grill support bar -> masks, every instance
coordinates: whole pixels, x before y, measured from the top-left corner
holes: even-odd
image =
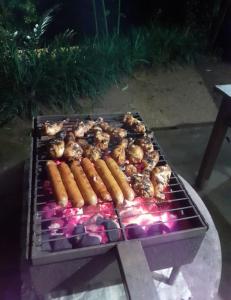
[[[130,242],[119,243],[117,246],[118,258],[121,274],[124,280],[125,285],[125,289],[127,293],[128,299],[132,300],[149,299],[158,300],[159,298],[156,291],[153,280],[143,249],[140,241],[135,240]]]

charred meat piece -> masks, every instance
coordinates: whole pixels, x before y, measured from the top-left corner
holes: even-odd
[[[86,120],[85,127],[85,133],[86,133],[91,130],[93,126],[94,126],[96,122],[92,120],[88,120],[87,122]]]
[[[103,123],[100,123],[100,128],[101,126],[102,130],[107,132],[110,128],[110,127],[109,123],[105,122],[101,122]]]
[[[68,131],[66,134],[65,141],[65,143],[67,143],[71,141],[73,141],[74,143],[75,139],[75,136],[73,132],[72,131]]]
[[[144,134],[146,132],[146,128],[143,122],[142,122],[137,119],[136,120],[132,128],[133,128],[134,132],[141,134]]]
[[[76,141],[83,149],[87,147],[89,145],[87,140],[83,138],[77,138]]]
[[[90,158],[89,159],[93,162],[94,162],[99,159],[100,159],[102,154],[101,155],[101,151],[100,149],[96,147],[91,145],[87,145],[84,149],[84,157]]]
[[[51,157],[55,159],[60,158],[63,156],[65,148],[65,145],[63,139],[54,139],[49,142],[49,153]]]
[[[137,174],[132,176],[132,186],[136,194],[141,197],[149,198],[154,196],[154,188],[152,183],[149,177],[143,174]]]
[[[141,147],[145,153],[149,153],[155,150],[154,149],[152,142],[150,138],[146,136],[147,137],[142,137],[144,138],[137,139],[135,143]]]
[[[134,144],[130,144],[132,145],[129,145],[127,151],[128,159],[130,163],[140,163],[142,161],[144,154],[143,149],[139,146]]]
[[[91,132],[94,134],[96,134],[97,132],[101,132],[104,130],[99,126],[101,125],[95,125],[91,128]]]
[[[133,126],[134,122],[135,122],[136,118],[134,118],[131,112],[127,112],[124,116],[123,118],[123,122],[125,125],[130,127]]]
[[[71,141],[67,143],[65,147],[64,154],[65,159],[69,160],[67,161],[76,160],[80,160],[82,158],[83,150],[81,146],[78,143]]]
[[[80,122],[73,126],[73,132],[75,137],[78,138],[80,137],[84,137],[85,131],[86,133],[85,126],[84,122],[80,121],[82,122]]]
[[[142,161],[142,162],[144,166],[144,170],[151,172],[156,166],[159,161],[159,152],[155,150],[156,151],[149,152],[151,153],[146,153],[146,155],[145,155],[143,160]]]
[[[95,137],[95,146],[102,150],[104,150],[108,149],[109,142],[110,140],[110,136],[109,134],[104,132],[98,132],[100,131],[96,132]]]
[[[126,130],[122,128],[114,128],[110,134],[112,138],[121,140],[122,139],[126,137],[127,135],[127,130]]]
[[[166,164],[166,165],[161,166],[157,167],[154,168],[151,173],[151,180],[153,184],[155,192],[154,193],[156,198],[163,201],[164,200],[165,200],[164,190],[166,187],[170,179],[171,175],[171,170],[170,166]]]
[[[147,131],[146,130],[144,123],[137,119],[138,118],[133,117],[132,113],[131,112],[127,112],[124,116],[123,121],[124,124],[129,127],[133,129],[134,131],[134,132],[138,133],[143,134]]]
[[[46,121],[42,126],[42,132],[44,135],[53,136],[55,135],[62,130],[64,123],[64,121],[60,122],[50,123],[52,122]]]
[[[125,166],[125,174],[129,177],[130,177],[138,173],[138,172],[137,168],[133,165],[131,164],[129,164]]]
[[[124,165],[126,160],[126,152],[125,150],[128,144],[128,140],[127,139],[123,139],[120,144],[115,147],[112,152],[112,156],[115,161],[120,165]]]

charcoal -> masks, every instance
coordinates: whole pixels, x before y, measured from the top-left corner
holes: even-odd
[[[80,241],[78,245],[78,247],[85,247],[89,246],[98,245],[100,244],[100,239],[98,237],[89,235],[90,234],[85,234]]]
[[[72,235],[76,235],[76,236],[69,238],[69,242],[70,242],[73,248],[75,248],[79,247],[78,245],[82,238],[83,238],[85,231],[84,225],[80,224],[76,225],[72,233]]]
[[[72,248],[70,243],[69,243],[68,239],[63,237],[64,236],[60,236],[60,239],[54,241],[50,241],[50,243],[52,251],[58,251],[67,249],[71,249]],[[55,238],[59,238],[57,237],[52,237]]]
[[[102,225],[105,221],[105,220],[102,216],[98,216],[96,220],[96,225]]]
[[[169,232],[170,231],[168,227],[163,223],[158,223],[160,224],[155,224],[151,225],[147,231],[147,235],[153,235],[151,236],[161,234],[165,232]]]
[[[162,232],[169,233],[170,231],[170,229],[163,223],[161,224]]]
[[[48,229],[49,225],[50,227],[51,222],[50,219],[49,221],[45,221],[41,223],[42,230],[44,230]]]
[[[114,220],[108,219],[110,220],[105,220],[103,223],[103,224],[105,228],[105,230],[109,230],[107,231],[106,232],[107,236],[110,242],[113,242],[118,241],[120,236],[119,235],[119,231],[117,226],[115,222],[112,221]]]
[[[129,239],[141,238],[145,236],[146,234],[143,228],[140,226],[136,224],[130,224],[126,226],[127,234]]]
[[[154,224],[150,226],[149,227],[147,231],[147,235],[150,236],[162,234],[163,232],[162,224]]]

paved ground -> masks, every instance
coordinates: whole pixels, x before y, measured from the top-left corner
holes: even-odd
[[[219,292],[221,299],[230,299],[230,285],[231,263],[231,243],[230,239],[231,221],[231,191],[230,187],[231,181],[231,166],[230,153],[231,145],[225,140],[213,172],[211,177],[206,187],[201,191],[199,193],[210,212],[212,216],[220,237],[222,252],[222,274]],[[193,186],[200,164],[201,159],[207,144],[207,141],[211,131],[211,126],[195,126],[197,127],[175,129],[173,130],[162,130],[156,131],[156,135],[166,154],[170,161],[178,172],[180,174]]]
[[[143,71],[135,74],[133,79],[128,80],[124,79],[122,84],[109,90],[103,97],[101,102],[93,106],[89,105],[84,105],[86,112],[109,112],[133,110],[140,111],[150,127],[175,127],[171,130],[167,129],[156,131],[156,135],[170,160],[180,174],[193,184],[205,146],[209,136],[211,128],[208,123],[214,120],[216,113],[216,106],[219,101],[211,97],[209,92],[218,77],[223,79],[217,83],[227,83],[228,77],[222,77],[224,73],[214,75],[209,71],[205,71],[205,75],[199,73],[193,67],[182,68],[178,67],[172,71]],[[0,129],[1,144],[0,153],[1,168],[0,173],[0,198],[4,209],[0,210],[1,245],[0,252],[0,299],[17,299],[20,284],[19,277],[20,227],[21,200],[22,192],[23,162],[29,155],[29,138],[30,122],[23,122],[19,120],[15,120]],[[229,145],[226,141],[208,186],[201,194],[213,217],[220,235],[223,255],[223,267],[220,294],[223,300],[227,298],[230,283],[231,265],[230,252],[231,248],[230,237],[230,180],[231,170],[229,154]],[[188,126],[184,128],[177,128],[176,124],[188,124],[205,123],[200,126]],[[217,72],[221,72],[225,67],[216,68]],[[206,70],[206,66],[201,68],[199,72]],[[229,75],[229,65],[225,74]]]

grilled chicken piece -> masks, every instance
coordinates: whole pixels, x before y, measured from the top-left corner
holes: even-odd
[[[134,118],[131,112],[127,112],[124,116],[123,121],[124,124],[130,127],[133,126],[134,122],[135,122],[136,118]]]
[[[127,151],[128,159],[130,163],[140,163],[142,161],[144,154],[143,149],[139,146],[134,144],[130,144],[132,145],[129,145]]]
[[[126,130],[122,128],[115,128],[110,132],[109,132],[112,138],[118,139],[120,140],[126,137],[127,135],[127,130]]]
[[[154,193],[156,198],[160,199],[158,200],[163,200],[165,199],[164,190],[166,187],[170,179],[171,175],[171,170],[170,166],[166,164],[167,165],[160,166],[153,169],[151,173],[151,180],[153,184],[155,192]]]
[[[93,162],[94,162],[99,159],[100,159],[102,154],[101,153],[100,149],[91,145],[87,145],[84,150],[84,157],[90,158],[89,159]]]
[[[136,133],[143,134],[146,132],[146,128],[143,122],[142,122],[137,119],[136,120],[133,126],[133,129]]]
[[[154,188],[149,176],[143,174],[139,174],[139,173],[132,176],[132,186],[137,196],[148,198],[150,198],[154,196]]]
[[[124,115],[123,122],[126,126],[130,127],[137,133],[143,134],[147,131],[146,130],[144,123],[137,119],[138,118],[133,117],[132,113],[130,112],[128,112]]]
[[[141,148],[142,146],[142,148],[145,153],[149,153],[154,151],[154,147],[150,138],[146,136],[142,138],[136,140],[135,144],[139,145]]]
[[[55,135],[62,130],[64,123],[64,121],[60,122],[50,123],[52,122],[46,121],[42,126],[42,130],[43,134],[49,136],[53,136]]]
[[[98,132],[102,132],[104,130],[99,126],[101,125],[94,125],[91,129],[91,133],[92,131],[94,135],[95,134]]]
[[[78,138],[80,137],[84,137],[85,131],[86,131],[84,122],[80,121],[82,122],[80,122],[73,126],[73,132],[75,137]]]
[[[138,172],[137,168],[133,165],[131,164],[129,164],[125,166],[125,174],[129,177],[130,177],[138,173]]]
[[[75,142],[75,136],[73,132],[71,131],[69,131],[66,133],[65,142],[66,143],[71,142],[69,141]]]
[[[96,122],[92,120],[88,120],[87,122],[86,120],[85,127],[85,133],[86,133],[92,129],[92,128],[96,123]]]
[[[107,133],[98,131],[97,133],[96,131],[95,138],[95,146],[102,150],[104,150],[108,149],[108,147],[110,139],[110,135]]]
[[[64,153],[65,147],[64,141],[61,139],[54,139],[49,142],[49,153],[51,157],[55,159],[60,158],[62,157]]]
[[[68,161],[75,160],[80,160],[82,158],[83,150],[81,146],[77,143],[73,141],[70,141],[66,144],[64,152],[64,156]]]
[[[84,149],[89,145],[87,140],[83,138],[77,138],[76,141],[80,146]]]
[[[149,153],[146,153],[143,160],[142,161],[142,162],[144,166],[144,170],[147,171],[151,172],[156,166],[159,161],[159,152],[155,150]]]
[[[102,130],[108,132],[106,131],[110,130],[110,126],[109,123],[105,122],[101,122],[103,123],[100,123],[100,128],[101,126]]]

